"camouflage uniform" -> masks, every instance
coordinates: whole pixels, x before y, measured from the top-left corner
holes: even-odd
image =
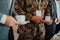
[[[27,7],[26,6],[30,5],[24,1],[20,0],[22,1],[24,5],[23,6],[19,5],[22,3],[16,2],[19,0],[16,0],[15,7],[16,12],[20,15],[26,15],[26,21],[30,21],[30,23],[23,25],[19,26],[18,30],[19,36],[18,40],[41,40],[41,35],[42,33],[39,28],[39,24],[37,24],[32,21],[31,22],[31,17],[34,16],[35,16],[35,12],[36,8],[35,11],[33,7],[32,10],[30,10],[29,14],[26,10]],[[31,0],[31,2],[32,2],[32,1]],[[35,2],[34,1],[34,3],[35,3]],[[36,7],[36,6],[35,5],[35,7]],[[34,11],[34,12],[33,13],[33,11]]]

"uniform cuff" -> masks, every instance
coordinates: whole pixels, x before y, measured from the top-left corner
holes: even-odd
[[[57,22],[57,19],[56,17],[55,22],[58,26],[59,22]]]
[[[7,17],[8,16],[3,14],[2,19],[1,17],[0,23],[5,24]]]

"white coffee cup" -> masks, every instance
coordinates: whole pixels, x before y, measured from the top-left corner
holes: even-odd
[[[45,16],[45,20],[47,21],[51,21],[51,17],[49,16]]]
[[[36,10],[36,16],[41,16],[42,14],[41,15],[41,10]]]
[[[25,22],[25,15],[17,15],[16,18],[20,23]]]

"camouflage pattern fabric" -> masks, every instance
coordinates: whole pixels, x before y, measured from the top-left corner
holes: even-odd
[[[30,4],[29,2],[25,2],[28,0],[16,0],[15,5],[15,11],[20,15],[26,15],[26,21],[30,21],[30,23],[24,25],[20,25],[18,29],[18,31],[19,35],[18,40],[44,40],[41,35],[44,33],[41,31],[41,29],[44,30],[44,26],[40,27],[39,24],[37,24],[31,21],[31,18],[33,15],[34,17],[36,13],[35,12],[37,8],[37,6],[36,1],[32,2],[32,0],[30,0]]]

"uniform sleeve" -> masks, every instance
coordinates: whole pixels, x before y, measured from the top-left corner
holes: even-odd
[[[51,15],[54,22],[57,17],[56,6],[55,2],[52,2],[52,12]]]

